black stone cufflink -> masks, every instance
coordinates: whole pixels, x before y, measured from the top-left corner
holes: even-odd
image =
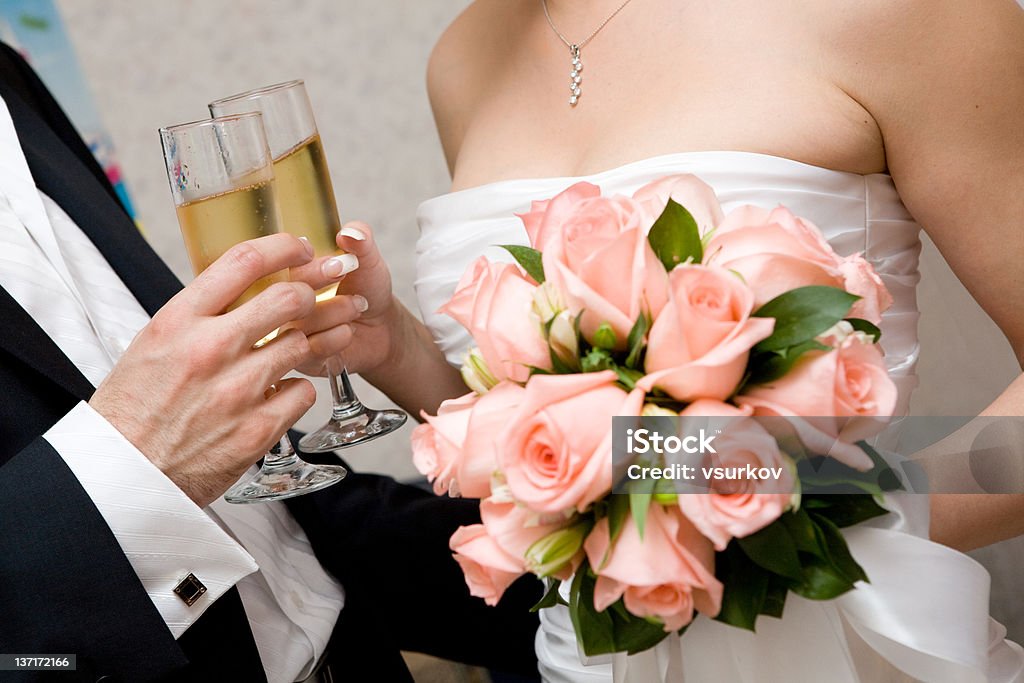
[[[192,606],[208,589],[202,584],[194,574],[190,573],[172,590],[187,606]]]

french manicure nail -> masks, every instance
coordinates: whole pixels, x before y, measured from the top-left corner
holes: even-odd
[[[360,313],[367,311],[368,307],[368,302],[366,298],[362,296],[357,294],[352,296],[352,300],[355,308]]]
[[[357,269],[359,266],[358,258],[353,254],[346,254],[333,257],[324,262],[322,268],[322,272],[325,277],[332,278],[338,278]]]
[[[366,239],[366,235],[358,229],[353,227],[344,227],[338,232],[343,236],[359,241],[363,241]]]
[[[298,239],[303,242],[303,244],[310,258],[314,256],[315,252],[313,247],[309,239],[304,236],[300,236]]]

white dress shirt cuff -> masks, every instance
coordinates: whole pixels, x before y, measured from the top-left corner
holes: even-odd
[[[179,637],[208,607],[243,577],[258,570],[257,564],[249,554],[103,417],[85,402],[81,402],[43,435],[75,475],[107,523],[157,609],[175,638]],[[190,607],[172,591],[191,572],[208,590]]]

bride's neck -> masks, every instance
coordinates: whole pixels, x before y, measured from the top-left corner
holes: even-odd
[[[595,28],[622,4],[623,0],[546,0],[547,8],[552,20],[561,32],[571,40],[580,40]]]

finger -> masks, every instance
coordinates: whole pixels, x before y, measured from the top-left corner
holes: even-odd
[[[347,253],[318,258],[306,264],[293,268],[289,272],[289,280],[304,282],[317,291],[321,290],[336,283],[347,274],[359,268],[359,258],[354,254]]]
[[[247,288],[258,280],[282,270],[308,263],[313,259],[313,250],[309,244],[287,233],[280,233],[242,242],[235,245],[204,270],[185,290],[184,300],[192,305],[195,312],[201,315],[217,315],[237,300]]]
[[[353,221],[343,225],[336,238],[339,249],[345,252],[355,254],[359,259],[364,268],[376,267],[377,261],[380,257],[379,251],[375,242],[372,229],[369,225],[361,221]]]
[[[282,332],[274,339],[258,348],[252,349],[250,353],[242,359],[239,369],[243,376],[251,379],[251,385],[265,387],[275,383],[277,379],[292,371],[299,365],[308,363],[312,357],[308,338],[300,331],[290,329]]]
[[[267,450],[276,443],[287,430],[292,427],[297,420],[314,405],[316,397],[315,389],[311,381],[301,378],[278,379],[274,382],[275,390],[269,397],[254,409],[258,421],[267,427],[269,436],[263,450]]]
[[[318,303],[312,312],[306,317],[296,321],[290,326],[302,331],[308,335],[319,333],[334,327],[354,321],[368,309],[368,303],[366,298],[360,295],[338,295],[328,300]]]
[[[315,306],[315,294],[309,286],[299,282],[282,282],[274,284],[243,305],[221,316],[224,325],[228,327],[232,339],[244,349],[252,346],[274,331],[291,321],[303,318],[310,314]]]
[[[310,354],[315,358],[325,360],[344,351],[352,342],[354,335],[352,325],[342,324],[308,336],[307,338],[310,348]]]

